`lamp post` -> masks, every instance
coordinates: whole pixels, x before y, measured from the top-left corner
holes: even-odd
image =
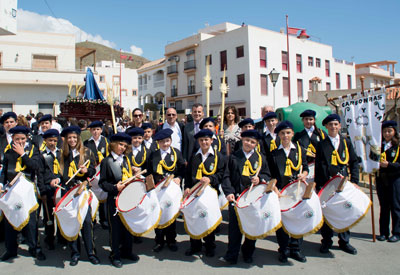
[[[273,107],[275,111],[275,87],[279,77],[280,73],[273,68],[270,73],[269,75],[270,79],[271,83],[272,81],[273,87]]]

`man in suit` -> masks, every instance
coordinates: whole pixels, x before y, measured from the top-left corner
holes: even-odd
[[[182,151],[183,145],[183,141],[184,125],[181,123],[177,121],[177,113],[175,109],[173,108],[168,108],[166,111],[166,119],[165,123],[162,124],[157,127],[156,133],[163,129],[170,129],[174,132],[173,133],[171,137],[172,138],[172,142],[171,146],[181,151]]]
[[[204,112],[202,104],[198,103],[195,103],[192,107],[192,113],[191,115],[193,119],[193,121],[187,123],[184,129],[183,144],[183,157],[187,163],[189,159],[193,152],[194,145],[195,141],[194,136],[196,133],[200,131],[200,124],[204,116]]]
[[[262,109],[261,120],[255,124],[255,129],[258,130],[262,135],[265,131],[265,124],[263,119],[266,114],[272,112],[274,112],[274,110],[273,106],[269,105],[264,105]]]

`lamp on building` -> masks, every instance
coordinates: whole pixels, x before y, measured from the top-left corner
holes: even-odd
[[[300,33],[297,37],[298,38],[302,40],[303,41],[311,37],[307,34],[305,29],[302,29]]]
[[[273,107],[275,111],[275,87],[279,77],[280,73],[276,70],[275,69],[274,67],[269,74],[270,80],[272,82],[273,86]]]

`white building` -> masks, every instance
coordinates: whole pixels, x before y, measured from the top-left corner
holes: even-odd
[[[75,37],[71,34],[66,34],[44,33],[28,31],[18,31],[16,35],[4,36],[0,36],[0,108],[4,111],[13,111],[19,114],[26,114],[31,110],[35,113],[40,111],[44,113],[59,113],[59,103],[65,101],[68,94],[68,84],[84,85],[85,72],[75,70]]]
[[[133,109],[138,107],[138,75],[136,69],[125,68],[125,64],[123,62],[121,65],[121,72],[120,69],[120,63],[118,63],[114,60],[115,61],[102,61],[96,63],[96,69],[95,78],[97,83],[105,98],[107,99],[107,84],[109,88],[114,94],[113,98],[120,101],[120,72],[121,74],[121,104],[125,111],[132,111]]]
[[[205,59],[209,55],[211,60],[210,71],[213,86],[210,95],[210,115],[216,115],[219,111],[221,100],[221,94],[219,90],[223,74],[223,70],[226,66],[226,79],[230,89],[225,100],[225,106],[234,105],[238,108],[240,116],[260,117],[262,105],[273,105],[277,108],[287,106],[289,102],[289,88],[288,65],[290,69],[290,96],[292,104],[302,100],[307,100],[307,91],[311,89],[312,84],[311,79],[316,77],[321,79],[318,90],[346,89],[355,87],[355,69],[354,64],[333,58],[331,46],[308,40],[301,40],[294,36],[289,36],[289,65],[287,59],[287,38],[285,33],[277,32],[253,26],[241,26],[229,23],[222,23],[199,30],[197,34],[176,42],[166,45],[165,52],[167,71],[167,101],[170,106],[174,106],[179,110],[191,108],[192,104],[198,102],[206,104],[205,90],[203,80],[206,73]],[[275,105],[273,95],[273,86],[268,76],[273,68],[281,73],[275,88]]]
[[[361,76],[363,79],[365,89],[374,88],[385,86],[396,83],[400,81],[400,74],[395,72],[395,67],[396,61],[389,61],[385,61],[371,62],[368,63],[358,64],[355,65],[356,70],[357,82],[357,88],[361,88]]]

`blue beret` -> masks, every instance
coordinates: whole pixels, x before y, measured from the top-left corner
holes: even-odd
[[[258,131],[253,129],[254,130],[248,130],[241,133],[241,137],[243,138],[246,137],[256,139],[258,140],[261,139],[261,135]]]
[[[330,122],[332,121],[336,121],[335,120],[339,122],[340,123],[341,121],[340,116],[336,114],[332,114],[328,115],[322,122],[323,127],[324,126]]]
[[[211,130],[207,129],[203,129],[198,132],[198,133],[194,135],[194,138],[197,139],[203,137],[208,137],[212,138],[214,134]]]
[[[254,120],[250,118],[246,118],[244,119],[240,122],[239,122],[238,126],[241,128],[246,125],[249,124],[253,125],[254,127],[255,123],[254,125]]]
[[[274,112],[268,112],[268,113],[264,115],[263,120],[263,121],[273,118],[277,118],[277,114]]]
[[[45,133],[44,131],[43,138],[45,139],[53,137],[59,137],[60,134],[59,134],[58,130],[54,129],[51,129],[47,130]]]
[[[382,129],[392,127],[390,128],[395,128],[395,130],[397,126],[397,122],[392,120],[388,120],[390,121],[384,121],[382,124]]]
[[[300,114],[300,117],[304,118],[305,117],[314,117],[315,119],[316,114],[317,113],[313,110],[308,109],[304,111]]]
[[[12,112],[8,112],[4,114],[3,115],[0,119],[0,123],[3,124],[4,124],[4,121],[11,117],[12,118],[14,118],[14,120],[17,120],[17,116],[16,113]]]
[[[126,142],[127,144],[131,144],[131,136],[125,133],[121,132],[120,131],[119,133],[112,135],[110,139],[111,142]]]
[[[10,134],[24,134],[26,135],[30,133],[30,129],[28,127],[24,126],[16,126],[14,127],[9,130]]]
[[[152,129],[152,124],[150,123],[142,123],[141,129],[142,128],[143,130],[150,129],[148,128]]]
[[[174,131],[168,128],[167,129],[163,129],[158,132],[154,135],[153,139],[157,141],[160,140],[167,138],[170,138],[172,136],[173,132]]]
[[[62,130],[61,135],[62,137],[66,137],[69,133],[77,133],[75,134],[80,135],[81,131],[81,129],[77,126],[69,126]]]
[[[201,130],[202,129],[206,123],[211,122],[214,124],[215,127],[215,122],[214,118],[210,117],[206,117],[208,118],[204,118],[201,122],[199,126]]]
[[[130,128],[126,133],[130,136],[132,137],[135,136],[143,136],[144,134],[144,130],[142,128],[138,127],[134,127]]]
[[[93,122],[89,124],[88,128],[102,128],[103,126],[103,122],[101,121],[93,121]]]
[[[48,114],[47,114],[45,115],[44,115],[40,118],[38,122],[39,124],[44,121],[50,121],[51,123],[52,119],[52,115]]]
[[[278,125],[275,129],[274,131],[277,135],[281,130],[288,129],[292,129],[293,131],[293,125],[290,121],[286,120],[278,124]]]

